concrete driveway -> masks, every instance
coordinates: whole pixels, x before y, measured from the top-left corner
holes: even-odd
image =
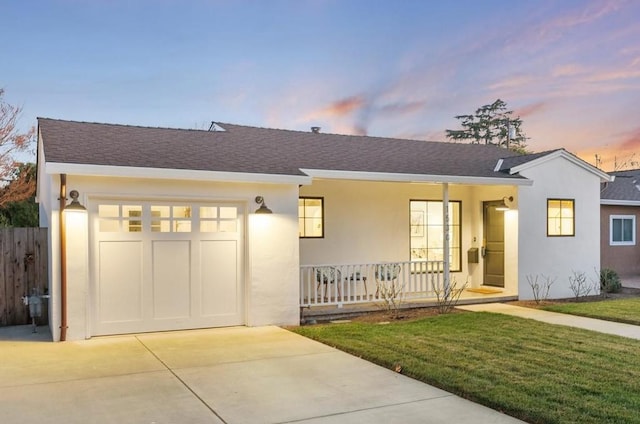
[[[96,338],[86,341],[57,343],[47,342],[48,334],[31,334],[29,326],[17,328],[0,328],[0,423],[12,424],[73,423],[290,423],[513,423],[517,420],[316,342],[276,327],[245,328],[241,327]]]

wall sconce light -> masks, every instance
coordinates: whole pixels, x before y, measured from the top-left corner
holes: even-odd
[[[263,197],[262,196],[258,196],[255,198],[255,202],[261,206],[254,212],[257,214],[272,214],[272,212],[266,205]]]
[[[77,190],[72,190],[69,194],[72,200],[71,200],[70,204],[65,206],[64,210],[67,211],[81,211],[86,212],[86,208],[78,201],[79,193]]]
[[[509,202],[513,202],[514,199],[513,196],[509,196],[507,197],[503,197],[502,202],[502,204],[496,207],[496,211],[506,211],[510,210],[510,206],[508,205],[507,204],[507,199]]]

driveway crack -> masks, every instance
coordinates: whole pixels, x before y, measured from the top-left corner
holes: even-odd
[[[199,395],[177,374],[152,350],[138,337],[136,336],[136,340],[154,357],[190,392],[213,414],[222,422],[225,424],[229,423],[219,414]]]

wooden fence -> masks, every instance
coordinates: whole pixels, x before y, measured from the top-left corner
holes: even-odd
[[[23,304],[22,297],[31,295],[35,292],[40,295],[47,294],[48,257],[47,255],[47,228],[8,228],[0,230],[0,326],[31,324],[31,320],[29,314],[28,307]],[[40,325],[48,323],[47,301],[43,299],[43,316],[36,321]]]

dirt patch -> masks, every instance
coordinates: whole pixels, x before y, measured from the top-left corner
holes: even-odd
[[[439,310],[435,307],[429,307],[425,308],[418,308],[404,309],[400,311],[396,317],[386,311],[372,312],[351,318],[349,319],[353,322],[380,323],[408,321],[416,320],[418,319],[440,315]],[[449,313],[465,313],[465,311],[454,309]]]
[[[333,321],[337,323],[346,321],[370,323],[385,323],[409,321],[440,315],[437,307],[425,307],[421,308],[402,309],[396,317],[384,310],[369,312],[359,315]],[[634,297],[640,297],[640,290],[628,291],[625,289],[619,293],[614,293],[608,294],[606,298],[599,295],[584,297],[577,300],[574,298],[570,298],[545,301],[538,303],[532,300],[523,300],[504,302],[507,304],[532,308],[539,308],[550,305],[567,303],[600,301],[606,299],[614,299]],[[467,313],[469,312],[454,308],[450,313]],[[318,320],[318,323],[326,323],[327,321]]]
[[[616,293],[608,293],[605,297],[601,295],[596,295],[581,297],[577,299],[574,297],[570,298],[558,299],[536,302],[533,300],[521,300],[506,302],[507,304],[533,308],[540,308],[546,306],[559,304],[592,302],[606,300],[640,297],[640,290],[632,290],[624,289],[620,292]]]

